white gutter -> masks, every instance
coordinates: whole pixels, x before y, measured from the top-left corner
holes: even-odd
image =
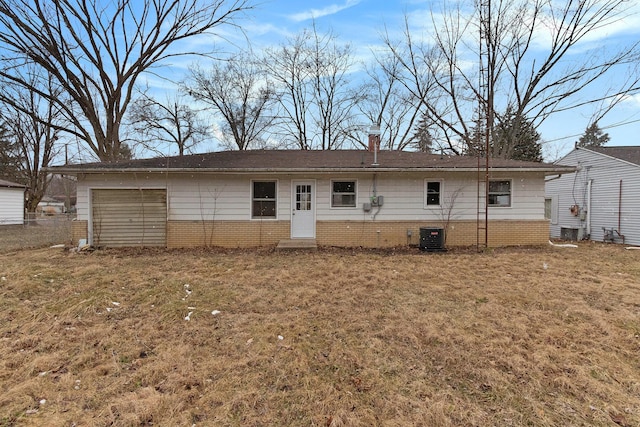
[[[364,168],[351,167],[345,168],[86,168],[67,168],[54,166],[46,169],[48,173],[77,174],[88,173],[92,174],[101,173],[220,173],[252,174],[261,173],[329,173],[382,172],[477,172],[477,167],[457,167],[441,168],[435,167],[413,168],[403,168],[399,167],[391,168],[370,167]],[[491,167],[489,171],[496,172],[543,172],[546,174],[558,174],[576,172],[574,167],[528,168],[501,168]]]

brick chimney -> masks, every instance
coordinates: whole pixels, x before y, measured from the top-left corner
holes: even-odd
[[[380,151],[380,127],[376,125],[372,125],[369,130],[368,141],[368,152],[375,152]]]
[[[380,149],[380,135],[378,134],[369,134],[368,137],[368,151],[370,152],[379,151]]]

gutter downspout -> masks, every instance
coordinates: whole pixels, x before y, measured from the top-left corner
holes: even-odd
[[[592,187],[593,179],[589,179],[587,187],[587,209],[586,226],[586,230],[587,238],[590,239],[591,235],[591,215],[592,193]]]
[[[618,227],[616,231],[615,229],[615,232],[622,240],[623,245],[625,242],[625,235],[621,233],[621,221],[622,199],[622,189],[623,181],[624,180],[620,179],[619,184],[619,190],[618,211]]]

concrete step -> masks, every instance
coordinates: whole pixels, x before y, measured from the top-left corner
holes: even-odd
[[[284,239],[280,240],[275,250],[317,250],[317,244],[315,239]]]

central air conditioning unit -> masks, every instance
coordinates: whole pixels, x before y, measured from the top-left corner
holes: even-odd
[[[419,248],[423,251],[432,252],[445,251],[444,228],[422,227],[420,229],[420,239]]]

